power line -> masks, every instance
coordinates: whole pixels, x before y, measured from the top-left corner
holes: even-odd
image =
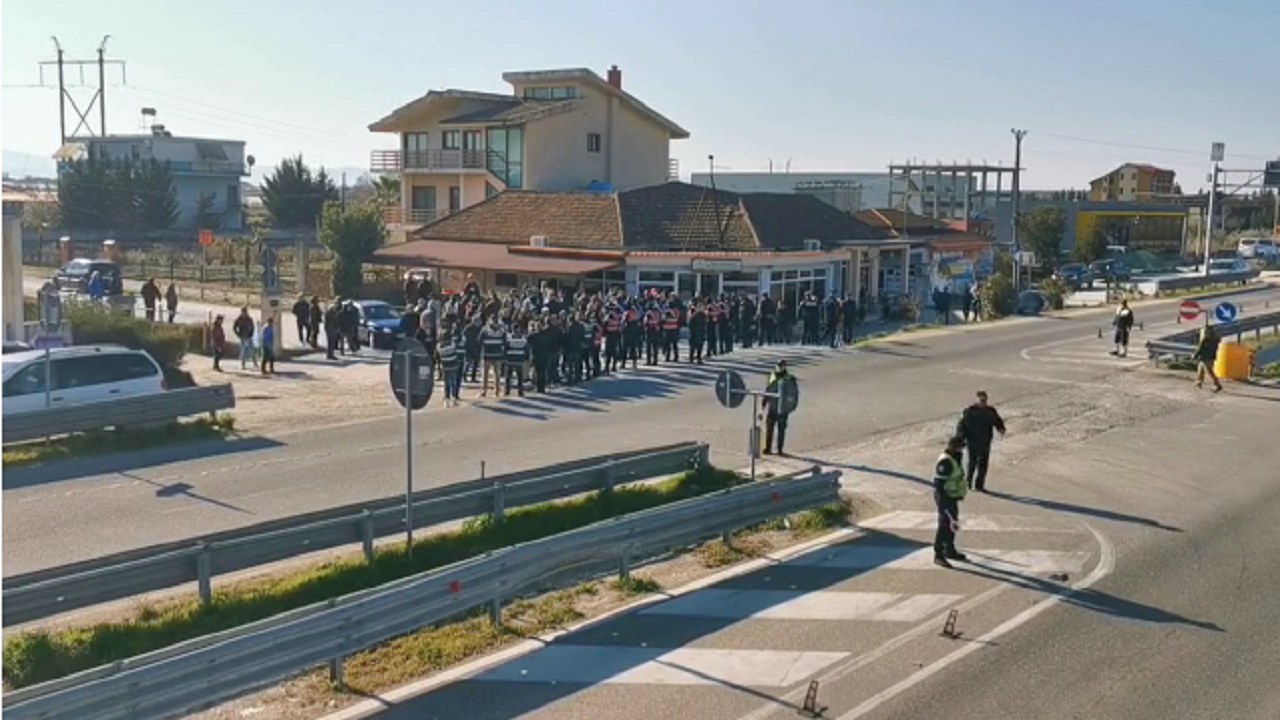
[[[1206,153],[1202,150],[1191,150],[1183,148],[1172,148],[1129,143],[1059,134],[1045,133],[1046,137],[1076,142],[1134,149],[1190,155],[1197,157],[1203,157]],[[1233,157],[1244,159],[1267,160],[1272,158],[1242,154],[1232,154]]]

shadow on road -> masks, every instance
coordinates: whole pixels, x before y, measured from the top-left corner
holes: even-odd
[[[1046,509],[1085,515],[1102,519],[1137,524],[1173,532],[1184,532],[1181,528],[1163,524],[1156,520],[1139,516],[1108,510],[1072,504],[1063,502],[1016,495],[993,490],[988,492],[990,496],[1022,504],[1030,505]]]
[[[49,464],[3,471],[3,489],[8,490],[96,475],[118,473],[177,462],[253,451],[282,446],[282,442],[257,436],[246,436],[223,440],[207,440],[157,448],[55,461]]]
[[[155,496],[160,498],[175,497],[186,497],[244,514],[253,514],[238,506],[195,493],[194,486],[184,482],[165,484],[160,483],[129,473],[119,473],[124,476],[156,487]]]

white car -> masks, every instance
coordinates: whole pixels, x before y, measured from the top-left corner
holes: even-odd
[[[164,392],[168,389],[161,368],[147,352],[113,345],[74,346],[49,350],[50,367],[46,370],[44,350],[36,350],[3,355],[3,416],[46,408],[46,371],[51,377],[52,383],[48,397],[49,407],[62,407],[106,400]]]
[[[1238,244],[1237,252],[1240,257],[1246,259],[1272,260],[1280,257],[1280,242],[1274,239],[1260,238],[1241,238]]]

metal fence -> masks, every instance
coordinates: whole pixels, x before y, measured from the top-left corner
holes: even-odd
[[[405,508],[403,495],[262,523],[232,531],[125,552],[89,561],[3,578],[3,626],[10,626],[73,610],[196,581],[202,602],[212,601],[212,577],[322,550],[360,542],[366,558],[373,558],[375,539],[405,531]],[[707,466],[708,445],[690,442],[633,452],[608,455],[540,469],[453,484],[414,493],[414,524],[422,527],[491,513],[499,523],[506,508],[534,504]]]
[[[1201,327],[1197,327],[1151,340],[1146,343],[1149,358],[1157,362],[1163,357],[1186,358],[1193,356],[1199,337]],[[1241,342],[1247,334],[1252,333],[1256,339],[1260,339],[1264,329],[1270,328],[1273,334],[1280,334],[1280,311],[1253,316],[1228,323],[1220,323],[1212,326],[1219,338],[1225,339],[1234,335],[1237,343]]]
[[[159,393],[9,414],[4,417],[2,436],[5,444],[111,427],[145,427],[170,422],[180,417],[205,413],[234,407],[234,393],[232,384],[179,389]]]
[[[2,704],[6,720],[63,717],[88,720],[169,718],[203,708],[326,662],[340,679],[342,659],[378,643],[487,605],[495,615],[503,602],[542,585],[544,578],[568,571],[617,562],[620,574],[627,574],[630,561],[781,516],[836,501],[839,472],[821,473],[815,468],[780,478],[738,487],[504,549],[469,560],[158,651],[6,694]]]
[[[1257,270],[1251,269],[1246,271],[1236,272],[1213,273],[1207,276],[1200,275],[1158,279],[1154,281],[1155,287],[1155,295],[1165,292],[1222,285],[1244,284],[1260,275]]]

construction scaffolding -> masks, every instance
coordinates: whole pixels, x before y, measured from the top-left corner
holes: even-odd
[[[988,164],[918,164],[912,163],[890,164],[889,207],[911,211],[913,201],[919,200],[919,213],[937,219],[982,219],[991,217],[997,204],[1012,200],[1014,189],[1013,175],[1017,172],[1015,168]],[[1007,174],[1011,177],[1007,184],[1004,179]]]

